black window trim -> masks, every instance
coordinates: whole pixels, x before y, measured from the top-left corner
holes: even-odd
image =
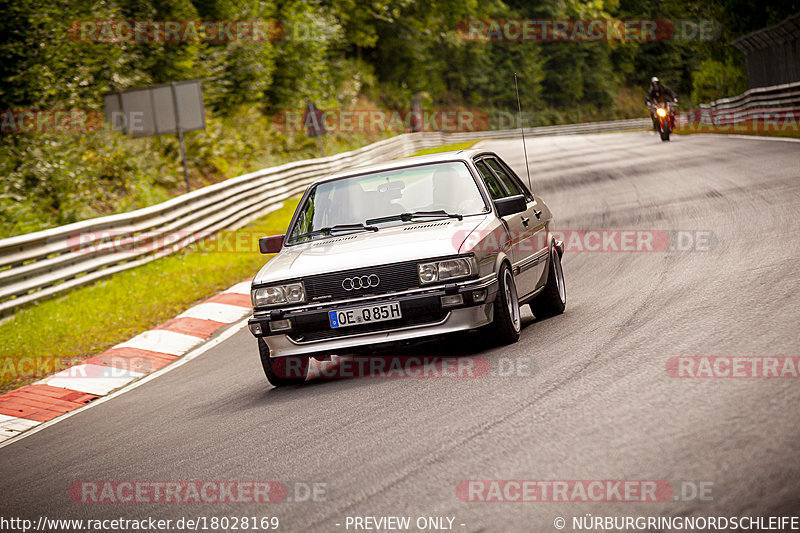
[[[493,179],[497,182],[497,186],[501,189],[501,192],[503,192],[504,187],[501,181],[497,175],[491,168],[488,164],[483,161],[483,159],[478,159],[473,162],[486,188],[493,203],[496,200],[493,196],[490,188],[486,178],[482,174],[480,169],[479,164],[486,168],[489,173]]]
[[[474,157],[473,161],[475,164],[486,159],[494,159],[508,174],[511,178],[524,193],[527,203],[536,203],[535,196],[510,167],[496,154],[492,153],[483,153]],[[500,180],[500,178],[494,170],[485,162],[486,167],[492,172],[496,179]]]

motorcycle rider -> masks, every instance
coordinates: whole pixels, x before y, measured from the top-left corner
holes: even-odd
[[[658,131],[658,124],[655,112],[655,105],[670,100],[675,103],[678,101],[676,93],[665,85],[663,85],[657,77],[651,77],[650,84],[645,102],[649,109],[654,130]]]

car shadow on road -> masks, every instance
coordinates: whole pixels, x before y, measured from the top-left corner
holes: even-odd
[[[268,383],[259,366],[257,379],[249,380],[238,388],[236,397],[223,404],[204,405],[206,415],[208,409],[220,411],[234,410],[238,412],[251,409],[260,410],[266,407],[289,406],[310,400],[314,402],[342,401],[342,393],[347,394],[364,387],[375,387],[399,379],[441,379],[446,381],[493,377],[517,359],[517,354],[509,352],[508,347],[499,345],[483,331],[468,331],[391,346],[381,346],[359,353],[335,356],[330,361],[320,362],[313,359],[307,380],[302,384],[283,387],[274,387]],[[530,312],[522,315],[522,331],[537,321]]]
[[[461,381],[500,376],[519,359],[517,352],[508,350],[512,346],[500,346],[484,331],[470,331],[441,336],[393,346],[381,346],[362,352],[333,357],[331,361],[322,362],[314,360],[307,380],[302,384],[283,387],[274,387],[268,383],[258,363],[253,361],[252,374],[221,402],[217,398],[198,405],[198,412],[204,417],[214,414],[227,417],[231,412],[262,411],[267,407],[271,417],[281,412],[283,408],[310,401],[316,404],[332,401],[338,402],[351,400],[354,390],[369,387],[380,387],[398,379],[434,379],[452,383],[453,378]],[[529,312],[522,315],[522,331],[538,321]]]
[[[496,359],[502,356],[503,348],[483,331],[469,331],[394,345],[373,347],[357,353],[335,356],[329,361],[311,360],[308,378],[302,385],[266,389],[262,397],[272,402],[290,401],[310,394],[317,395],[322,392],[341,391],[341,383],[348,383],[348,389],[352,387],[369,386],[377,381],[400,379],[453,378],[471,379],[487,377],[496,365]],[[539,321],[530,314],[522,316],[522,330]]]
[[[459,377],[468,378],[488,370],[485,353],[493,348],[493,344],[482,335],[470,332],[465,334],[445,336],[405,343],[398,345],[373,347],[354,353],[335,356],[329,361],[312,360],[304,387],[310,390],[337,381],[369,381],[390,379],[451,378]]]

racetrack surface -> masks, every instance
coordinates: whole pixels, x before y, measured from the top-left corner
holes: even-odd
[[[527,139],[534,189],[554,211],[557,229],[713,231],[714,245],[710,251],[564,253],[568,303],[565,315],[537,322],[526,308],[520,342],[497,349],[472,336],[402,349],[403,354],[458,356],[491,362],[489,376],[471,379],[317,379],[301,387],[274,390],[264,379],[253,338],[245,328],[196,359],[137,388],[0,449],[0,516],[61,518],[279,516],[282,531],[345,531],[345,516],[451,516],[456,531],[555,531],[554,520],[582,515],[778,515],[800,510],[800,382],[796,379],[681,379],[668,376],[666,362],[674,356],[800,356],[800,268],[800,144],[713,136],[676,136],[667,144],[648,132]],[[270,504],[81,504],[71,502],[67,488],[79,480],[267,480],[328,483],[325,501]],[[683,482],[711,482],[707,499],[650,503],[467,503],[456,497],[457,484],[468,479],[588,480],[666,480],[681,488]],[[492,141],[481,146],[499,152],[525,180],[521,141]]]

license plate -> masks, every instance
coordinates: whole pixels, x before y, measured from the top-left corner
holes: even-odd
[[[385,321],[393,320],[402,318],[400,304],[396,302],[395,303],[381,304],[363,307],[329,311],[329,320],[332,328],[336,328],[360,325]]]

